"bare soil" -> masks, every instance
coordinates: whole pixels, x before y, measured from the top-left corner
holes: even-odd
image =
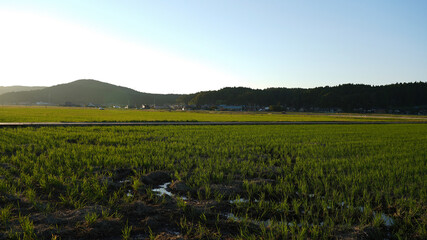
[[[213,199],[197,199],[197,192],[204,194],[205,188],[193,189],[184,182],[172,178],[172,173],[165,171],[157,171],[141,176],[142,187],[136,191],[130,187],[130,180],[134,175],[135,171],[128,169],[116,169],[109,180],[109,191],[114,192],[121,188],[131,192],[132,197],[127,201],[123,200],[119,204],[112,206],[90,205],[77,209],[57,205],[53,211],[40,210],[48,204],[55,204],[55,202],[40,201],[39,207],[24,197],[5,195],[0,196],[0,205],[14,204],[20,208],[14,207],[10,221],[6,225],[0,226],[0,239],[16,238],[15,233],[23,232],[22,224],[19,220],[19,215],[28,216],[34,226],[35,238],[42,239],[123,239],[123,230],[127,227],[131,227],[130,239],[207,239],[217,238],[222,239],[233,239],[239,232],[240,227],[238,222],[228,219],[227,214],[231,212],[232,206],[228,200],[218,202]],[[210,186],[211,190],[222,194],[225,200],[238,196],[244,197],[243,181],[236,180],[228,184],[214,184]],[[337,239],[369,239],[373,236],[379,236],[375,230],[369,229],[352,229],[336,233]],[[148,195],[146,189],[153,188],[170,181],[172,181],[167,190],[173,193],[173,197],[165,195],[152,197]],[[251,184],[262,184],[269,183],[274,184],[274,180],[257,178],[250,181]],[[249,232],[255,233],[260,231],[258,224],[250,223],[246,227]],[[191,197],[185,201],[186,207],[179,206],[176,196],[187,196]],[[89,223],[85,217],[91,214],[96,214],[97,219]],[[197,231],[199,227],[203,227],[203,231]]]

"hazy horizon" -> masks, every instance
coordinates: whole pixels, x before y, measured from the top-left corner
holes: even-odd
[[[398,1],[270,1],[266,2],[250,1],[205,1],[159,2],[130,0],[125,2],[107,1],[85,1],[61,2],[50,0],[0,2],[0,28],[3,36],[0,40],[0,67],[0,86],[51,86],[70,82],[80,79],[92,79],[149,93],[172,93],[185,94],[238,86],[260,89],[272,87],[301,88],[311,88],[351,83],[355,84],[384,85],[402,82],[425,82],[427,74],[427,29],[425,24],[427,20],[427,1],[402,2]]]

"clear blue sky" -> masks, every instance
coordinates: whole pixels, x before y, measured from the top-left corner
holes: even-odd
[[[11,69],[9,73],[0,73],[0,86],[11,85],[52,85],[82,78],[93,78],[147,92],[173,93],[187,93],[230,86],[244,86],[256,88],[279,87],[299,87],[308,88],[327,85],[332,86],[345,83],[359,83],[379,85],[401,82],[427,81],[427,1],[365,0],[350,1],[334,0],[290,1],[280,0],[254,1],[250,0],[174,1],[113,0],[58,1],[0,1],[0,11],[9,21],[0,26],[8,29],[9,42],[0,42],[4,48],[18,42],[11,54],[21,51],[20,59],[32,55],[31,60],[22,62],[21,60],[9,61],[13,56],[0,55],[0,63]],[[55,34],[57,28],[73,34],[69,43]],[[61,47],[51,43],[42,45],[54,38],[56,42],[64,42]],[[24,22],[14,26],[16,17],[26,18]],[[32,69],[30,76],[18,71],[27,68]],[[43,32],[45,38],[38,36],[34,42],[31,36]],[[33,53],[29,46],[44,49]],[[38,30],[26,35],[24,31]],[[47,55],[36,59],[34,55]],[[106,44],[101,48],[96,42]],[[22,50],[22,46],[28,46],[27,50]],[[73,51],[66,51],[72,45]],[[57,72],[46,66],[53,66]],[[67,34],[59,31],[59,36]],[[53,21],[58,24],[50,26]],[[86,45],[84,38],[89,39]]]

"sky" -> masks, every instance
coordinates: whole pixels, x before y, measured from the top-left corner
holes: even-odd
[[[271,87],[308,88],[353,83],[381,85],[403,82],[427,81],[427,0],[363,0],[353,1],[331,0],[268,0],[264,1],[246,0],[168,0],[60,0],[0,0],[0,86],[24,85],[29,86],[50,86],[69,82],[79,79],[94,79],[150,93],[191,93],[228,87],[241,86],[262,89]]]

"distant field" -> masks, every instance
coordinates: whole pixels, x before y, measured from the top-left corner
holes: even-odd
[[[221,126],[64,127],[16,128],[0,128],[0,239],[119,239],[126,236],[139,239],[202,239],[427,239],[427,164],[427,124],[356,125]]]
[[[427,121],[427,116],[388,115],[362,114],[328,114],[290,113],[284,114],[280,113],[238,112],[221,112],[199,111],[170,111],[136,110],[114,109],[101,110],[90,108],[43,107],[28,107],[2,106],[0,109],[0,122],[130,122],[153,121],[203,121],[222,122],[229,121],[233,122],[248,121],[312,121],[372,121],[376,122],[387,121]]]

